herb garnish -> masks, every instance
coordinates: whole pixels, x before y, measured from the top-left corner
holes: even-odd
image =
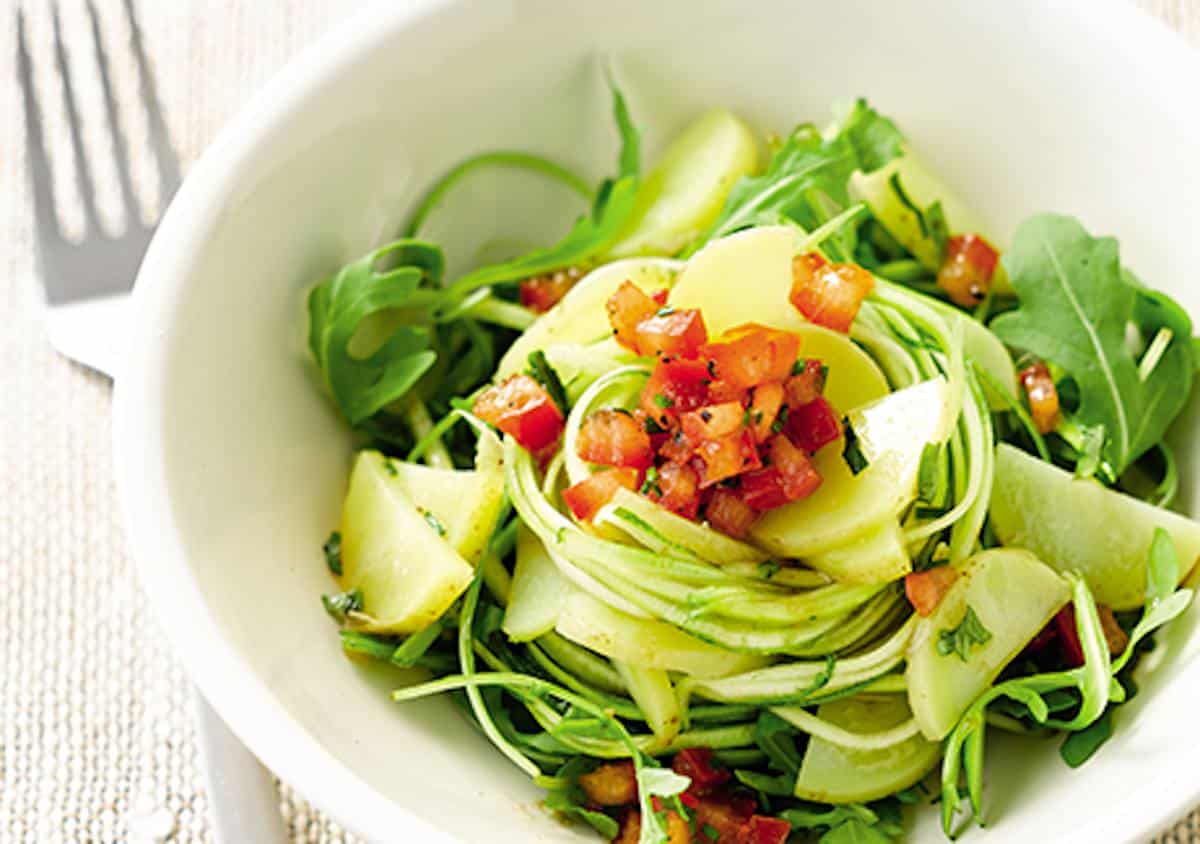
[[[359,588],[350,591],[338,593],[331,595],[322,595],[321,600],[326,612],[339,623],[344,623],[349,613],[363,610],[363,597]]]
[[[844,442],[842,454],[843,459],[853,475],[858,475],[869,466],[869,461],[862,452],[858,437],[847,417],[843,421],[843,430]]]
[[[334,575],[341,576],[343,572],[342,559],[341,560],[342,538],[340,532],[335,530],[331,532],[322,547],[328,569]]]
[[[949,629],[941,630],[937,645],[937,652],[943,656],[955,654],[964,662],[968,661],[970,651],[973,647],[983,645],[992,638],[992,634],[979,619],[972,607],[968,606],[962,619],[956,627]]]
[[[565,416],[569,413],[569,406],[566,391],[558,374],[548,361],[543,350],[536,350],[528,355],[528,373],[545,388],[561,413]]]

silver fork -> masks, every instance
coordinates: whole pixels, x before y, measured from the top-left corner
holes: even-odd
[[[85,227],[83,240],[72,242],[63,233],[56,214],[51,167],[43,133],[42,115],[33,84],[33,66],[22,7],[17,8],[17,61],[25,108],[30,180],[33,194],[39,269],[45,290],[47,326],[52,344],[66,356],[112,378],[120,367],[127,300],[137,272],[156,225],[143,223],[133,186],[129,147],[121,129],[108,59],[94,2],[86,0],[125,221],[123,233],[109,236],[100,227],[90,163],[84,146],[79,114],[57,4],[52,0],[54,60],[61,85]],[[197,732],[204,761],[215,839],[230,844],[282,842],[285,838],[272,776],[227,728],[200,695],[196,694]],[[160,208],[165,208],[180,183],[180,165],[171,144],[131,0],[123,0],[131,32],[131,43],[159,181]]]

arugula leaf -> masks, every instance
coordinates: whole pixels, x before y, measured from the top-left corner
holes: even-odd
[[[795,783],[795,777],[785,773],[774,776],[750,770],[739,769],[734,771],[734,776],[740,783],[766,796],[789,797],[793,795]]]
[[[690,778],[677,774],[673,770],[647,764],[640,754],[634,758],[641,816],[641,831],[638,844],[665,844],[668,840],[668,832],[664,821],[665,809],[671,808],[684,817],[688,816],[678,797],[692,784]],[[664,811],[655,811],[654,797],[660,798]]]
[[[348,264],[309,293],[309,348],[339,409],[351,425],[383,437],[385,427],[372,417],[410,391],[441,357],[443,367],[454,357],[454,347],[468,350],[440,380],[452,395],[466,391],[480,379],[481,362],[491,361],[490,338],[469,319],[472,293],[485,298],[482,288],[584,263],[603,251],[620,233],[634,206],[639,180],[640,141],[621,92],[610,79],[614,116],[621,140],[617,176],[602,182],[595,194],[589,214],[582,216],[556,245],[534,251],[508,262],[481,267],[443,287],[444,257],[438,246],[414,239],[400,239]],[[389,322],[386,340],[366,358],[351,354],[350,343],[366,319],[385,311],[404,320]],[[441,338],[439,332],[460,327],[467,337],[457,333]]]
[[[1113,734],[1111,705],[1097,720],[1082,730],[1070,733],[1060,746],[1060,754],[1066,764],[1072,768],[1078,767],[1090,758]]]
[[[595,769],[596,763],[586,757],[574,757],[566,762],[556,773],[554,779],[555,785],[549,789],[543,804],[549,809],[565,816],[576,818],[586,823],[607,839],[614,839],[619,831],[619,825],[614,819],[605,813],[588,808],[588,800],[586,794],[578,784],[578,777]]]
[[[1148,556],[1147,573],[1146,604],[1151,610],[1173,593],[1179,580],[1179,563],[1174,543],[1169,533],[1163,527],[1156,527],[1153,536]]]
[[[890,834],[878,825],[869,824],[858,818],[849,818],[828,831],[818,840],[818,844],[891,844],[898,838]]]
[[[332,574],[339,576],[343,573],[341,554],[342,537],[339,531],[332,531],[322,547],[327,566]]]
[[[763,175],[742,177],[732,188],[716,221],[688,252],[709,241],[755,225],[791,220],[808,229],[815,228],[832,214],[814,212],[813,198],[822,193],[843,209],[850,204],[846,183],[859,164],[856,148],[845,138],[840,136],[826,142],[814,126],[805,123],[794,130],[775,153]]]
[[[430,350],[429,327],[409,324],[397,326],[380,348],[364,359],[351,354],[349,346],[361,322],[374,314],[407,305],[422,283],[440,285],[444,262],[439,248],[420,241],[400,240],[374,251],[342,268],[332,277],[314,288],[309,296],[309,349],[323,374],[336,403],[351,425],[357,426],[391,402],[405,394],[432,365],[437,356]],[[396,268],[382,271],[376,268],[386,263]]]
[[[1002,261],[1020,299],[1019,309],[997,316],[989,326],[1005,343],[1041,357],[1066,371],[1078,386],[1080,402],[1074,418],[1085,428],[1101,426],[1104,433],[1103,457],[1117,475],[1161,439],[1188,399],[1195,367],[1191,347],[1191,322],[1181,308],[1164,294],[1144,288],[1131,273],[1122,270],[1116,240],[1092,237],[1074,218],[1048,214],[1031,217],[1020,226]],[[1165,329],[1172,333],[1153,368],[1139,376],[1139,363],[1126,345],[1126,330],[1130,323],[1152,338]]]
[[[860,168],[865,173],[870,173],[882,167],[902,154],[903,136],[893,122],[870,107],[865,99],[859,98],[854,102],[840,122],[837,134],[845,139],[853,148],[857,156]]]
[[[983,645],[992,638],[992,634],[981,622],[972,607],[968,606],[962,619],[956,627],[940,631],[937,647],[938,654],[944,655],[957,654],[963,662],[968,661],[971,648],[978,645]]]
[[[768,710],[763,710],[759,716],[754,729],[754,741],[767,756],[771,767],[791,777],[793,782],[799,771],[802,756],[796,748],[795,736],[799,733],[792,725]]]

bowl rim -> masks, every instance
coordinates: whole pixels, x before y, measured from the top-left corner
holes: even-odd
[[[174,527],[163,457],[162,396],[166,373],[161,324],[177,307],[187,274],[177,270],[194,265],[240,173],[259,151],[260,145],[305,106],[313,93],[345,68],[404,28],[469,0],[410,0],[402,6],[385,0],[372,0],[304,49],[243,104],[193,166],[160,224],[140,269],[130,303],[134,316],[124,342],[142,353],[125,355],[115,381],[112,438],[118,498],[130,550],[153,613],[191,680],[239,739],[270,769],[340,825],[376,841],[401,829],[421,834],[421,841],[453,843],[456,839],[380,793],[319,744],[278,702],[269,688],[230,643],[207,606]],[[1200,81],[1200,54],[1165,24],[1128,0],[1062,0],[1107,34],[1144,45],[1164,79],[1179,74]],[[1128,792],[1133,811],[1119,809],[1102,819],[1108,840],[1145,840],[1178,820],[1200,800],[1200,781],[1165,774]],[[1077,831],[1080,842],[1099,825],[1095,821]]]
[[[298,53],[240,108],[193,166],[164,215],[139,270],[131,298],[127,348],[146,351],[125,355],[114,380],[112,443],[119,504],[129,546],[152,611],[190,679],[236,736],[275,774],[345,828],[378,840],[399,830],[434,844],[453,844],[453,837],[381,794],[316,741],[275,699],[270,689],[230,643],[208,607],[175,531],[164,465],[162,398],[166,372],[160,318],[176,310],[186,275],[173,269],[191,266],[204,249],[204,237],[218,221],[224,199],[236,188],[238,173],[254,158],[263,142],[302,109],[323,84],[399,31],[451,6],[456,0],[411,0],[401,6],[382,0],[373,0]],[[353,819],[346,815],[351,804],[357,809]]]

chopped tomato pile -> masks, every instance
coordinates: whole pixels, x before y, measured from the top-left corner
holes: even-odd
[[[530,375],[517,374],[481,393],[474,403],[473,411],[479,418],[511,436],[522,446],[530,451],[537,452],[555,444],[562,433],[564,422],[563,414],[547,390]]]
[[[1058,662],[1069,668],[1081,667],[1085,662],[1085,657],[1077,629],[1074,605],[1068,602],[1025,648],[1025,654],[1032,656],[1048,653],[1056,654]],[[1129,642],[1128,635],[1118,622],[1111,608],[1102,604],[1097,604],[1098,615],[1110,655],[1115,657],[1123,653]]]
[[[822,482],[810,456],[841,436],[840,418],[823,395],[826,371],[820,361],[800,359],[800,338],[795,334],[752,324],[738,326],[711,340],[699,310],[664,306],[627,280],[608,301],[607,309],[617,342],[638,354],[657,358],[635,411],[604,409],[592,413],[582,424],[576,450],[581,459],[605,468],[564,491],[564,500],[578,519],[590,520],[619,487],[633,489],[689,520],[703,518],[717,529],[734,536],[744,536],[760,513],[812,495]]]
[[[965,308],[971,308],[981,303],[989,292],[1000,254],[980,235],[970,234],[953,236],[947,242],[946,255],[937,277],[937,285],[946,292],[952,301]]]
[[[905,578],[905,586],[906,596],[919,616],[926,617],[932,614],[946,593],[958,578],[958,571],[950,565],[941,565],[923,571],[910,573]]]
[[[790,824],[783,819],[757,814],[757,800],[732,788],[730,771],[716,765],[709,748],[691,748],[680,751],[674,758],[672,767],[675,772],[689,778],[692,783],[679,799],[690,817],[686,819],[673,809],[664,809],[657,797],[651,801],[658,811],[663,811],[670,844],[687,844],[718,841],[722,844],[784,844],[790,832]],[[578,782],[592,809],[615,812],[620,820],[620,829],[614,841],[618,844],[637,844],[641,829],[641,814],[635,806],[638,798],[634,766],[629,760],[602,764],[594,770],[579,777]]]

